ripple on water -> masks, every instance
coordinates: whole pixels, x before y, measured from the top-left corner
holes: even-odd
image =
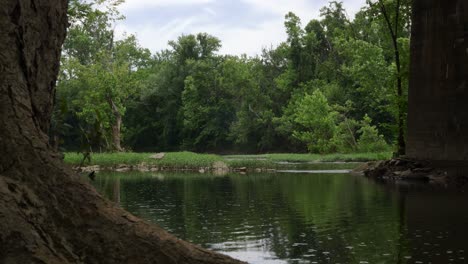
[[[121,206],[135,214],[160,225],[182,238],[251,263],[357,263],[377,263],[383,259],[389,261],[415,263],[423,262],[444,263],[451,259],[455,262],[464,262],[468,248],[463,242],[468,235],[468,206],[463,207],[466,203],[466,195],[461,198],[441,195],[435,197],[417,193],[409,195],[384,188],[365,179],[349,175],[318,173],[312,175],[300,172],[292,174],[280,174],[230,175],[219,177],[207,175],[166,175],[157,179],[143,175],[136,179],[132,176],[120,178]],[[111,185],[115,175],[105,181]],[[109,193],[107,186],[102,186],[104,193]],[[440,215],[450,215],[458,217],[440,217]],[[400,250],[404,255],[398,261]],[[432,199],[429,210],[427,200]],[[457,203],[457,207],[449,206]]]

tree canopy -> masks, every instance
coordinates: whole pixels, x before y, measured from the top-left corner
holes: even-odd
[[[106,150],[165,151],[178,149],[211,152],[259,152],[274,151],[345,152],[390,150],[394,145],[396,150],[401,151],[406,114],[406,97],[408,84],[410,5],[408,1],[399,0],[383,1],[369,1],[356,15],[354,19],[349,18],[341,2],[332,1],[320,10],[320,18],[303,23],[292,11],[285,15],[284,27],[288,37],[278,46],[263,50],[256,57],[224,55],[218,53],[222,42],[208,33],[182,35],[169,43],[169,48],[153,54],[139,45],[133,34],[116,41],[112,25],[117,19],[123,19],[114,7],[122,1],[99,1],[100,9],[85,1],[75,0],[70,2],[71,27],[64,47],[61,73],[58,85],[58,103],[55,113],[56,139],[66,149]]]

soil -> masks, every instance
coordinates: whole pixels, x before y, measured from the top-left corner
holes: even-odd
[[[192,167],[188,166],[180,167],[162,166],[143,163],[135,165],[120,164],[104,166],[98,165],[82,166],[84,167],[77,166],[73,166],[74,171],[82,172],[105,171],[126,172],[130,171],[149,172],[163,171],[184,172],[195,172],[204,173],[209,172],[217,174],[225,174],[231,172],[275,172],[277,169],[259,168],[237,167],[228,167],[225,163],[217,162],[212,165],[214,166],[206,167]]]
[[[456,187],[467,187],[468,179],[468,165],[461,162],[456,164],[451,164],[443,162],[428,161],[405,158],[395,158],[390,160],[366,163],[354,170],[355,173],[361,173],[370,178],[385,181],[417,181]]]

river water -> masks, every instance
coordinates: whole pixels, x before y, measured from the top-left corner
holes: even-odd
[[[314,174],[315,168],[309,168],[306,174],[297,169],[279,173],[214,175],[210,174],[176,173],[99,173],[93,184],[101,193],[135,215],[159,225],[180,238],[251,263],[468,263],[468,195],[462,192],[414,184],[384,185],[346,173],[346,165],[334,164]]]

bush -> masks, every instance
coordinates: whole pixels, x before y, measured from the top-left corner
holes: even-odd
[[[358,142],[358,150],[361,152],[379,152],[388,151],[390,148],[384,139],[382,135],[380,135],[376,126],[371,126],[372,119],[366,114],[361,122],[361,128],[357,131],[360,135]]]
[[[293,131],[293,136],[302,142],[307,144],[308,149],[310,152],[321,153],[328,153],[336,151],[336,147],[332,139],[334,138],[337,131],[336,121],[337,113],[330,107],[326,98],[319,90],[315,90],[311,95],[306,94],[299,103],[297,111],[296,111],[294,120],[302,129]]]

